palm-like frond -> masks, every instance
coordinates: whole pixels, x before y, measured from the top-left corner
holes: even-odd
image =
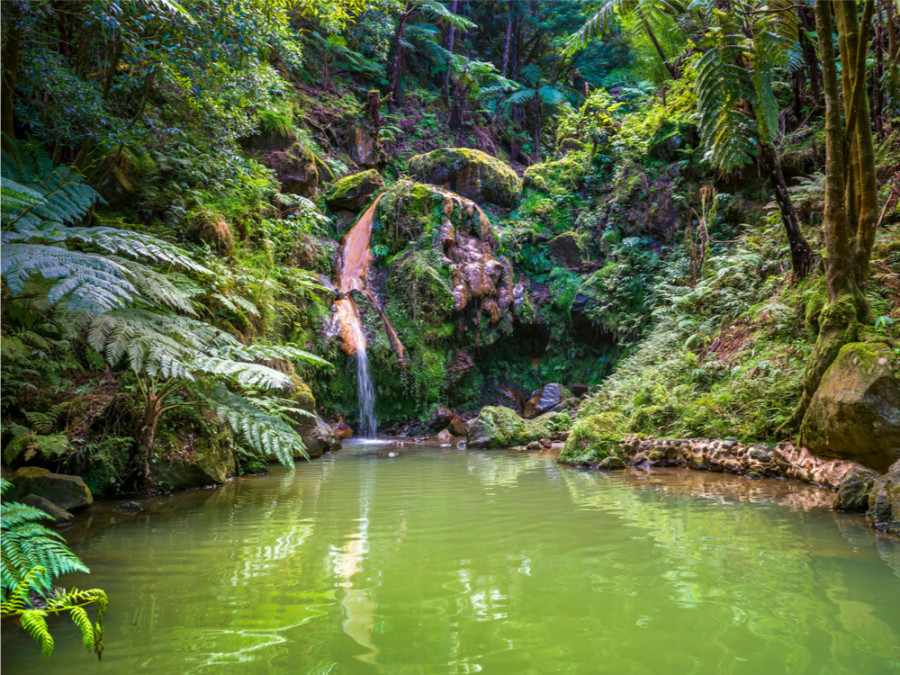
[[[462,16],[455,14],[436,0],[417,0],[417,5],[422,13],[433,18],[450,24],[461,30],[466,30],[476,28],[477,24]]]
[[[254,404],[245,397],[231,393],[222,385],[213,388],[207,400],[208,406],[225,422],[261,455],[273,457],[287,467],[292,467],[295,455],[308,457],[304,443],[298,434],[280,417],[270,414]]]

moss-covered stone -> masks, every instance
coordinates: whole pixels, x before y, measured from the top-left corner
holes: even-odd
[[[546,192],[555,187],[570,189],[576,189],[580,188],[584,173],[584,169],[581,162],[570,156],[566,156],[560,159],[532,165],[525,170],[523,177],[524,186]]]
[[[583,418],[576,423],[570,432],[559,458],[560,463],[576,465],[598,463],[607,457],[617,456],[617,444],[622,438],[626,430],[627,420],[623,415],[613,412],[604,412]]]
[[[897,365],[893,351],[884,343],[851,343],[843,346],[834,361],[825,373],[811,401],[801,428],[802,441],[814,454],[854,461],[881,471],[900,459],[900,379],[895,372]]]
[[[281,191],[288,194],[295,194],[307,197],[315,195],[318,189],[319,178],[318,163],[315,154],[308,148],[297,142],[285,150],[278,150],[270,152],[263,156],[263,163],[273,170],[281,186]]]
[[[217,420],[210,418],[199,420],[191,420],[179,429],[174,435],[158,439],[156,451],[151,466],[151,474],[158,484],[172,488],[188,488],[224,484],[227,479],[236,474],[236,464],[233,452],[234,438],[231,429]]]
[[[93,503],[93,497],[89,488],[80,476],[53,473],[46,468],[36,467],[22,467],[16,471],[11,481],[21,496],[32,494],[43,498],[60,508],[69,511],[76,511],[84,508]]]
[[[546,415],[530,420],[523,419],[514,411],[508,408],[497,406],[489,406],[482,408],[477,417],[467,423],[467,436],[469,446],[479,448],[490,448],[507,447],[522,445],[545,438],[549,438],[552,432],[549,427],[551,416]]]
[[[467,148],[445,148],[412,157],[409,162],[410,173],[416,178],[425,182],[446,187],[479,203],[489,203],[510,207],[515,206],[521,192],[521,181],[514,171],[502,161],[479,150]]]
[[[371,195],[385,188],[384,178],[375,170],[371,169],[338,179],[328,191],[325,196],[326,202],[331,209],[347,209],[355,211],[361,211],[371,199]]]
[[[207,209],[198,209],[190,215],[190,229],[197,240],[210,246],[220,254],[229,254],[232,250],[234,242],[234,235],[230,226],[223,216]]]

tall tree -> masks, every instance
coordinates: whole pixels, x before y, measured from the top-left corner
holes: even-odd
[[[800,424],[827,368],[831,365],[843,345],[857,338],[860,321],[866,319],[868,308],[865,293],[878,213],[878,204],[873,140],[866,87],[868,33],[874,10],[874,0],[864,2],[862,21],[858,17],[856,3],[831,0],[819,0],[815,6],[816,23],[822,67],[825,108],[826,169],[825,180],[824,239],[826,253],[824,262],[827,301],[818,318],[819,334],[805,370],[801,402],[781,431],[792,431]],[[839,90],[838,55],[834,48],[833,35],[836,23],[843,87],[843,106]]]

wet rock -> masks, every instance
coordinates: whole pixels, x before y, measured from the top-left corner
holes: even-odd
[[[317,458],[326,452],[335,451],[341,449],[341,439],[332,427],[317,415],[313,415],[295,428],[303,440],[309,459]],[[296,458],[302,455],[295,455]]]
[[[353,435],[353,430],[347,423],[341,420],[333,424],[332,428],[340,441],[352,439]]]
[[[373,167],[377,165],[379,161],[377,146],[373,133],[367,128],[363,126],[357,126],[350,133],[349,153],[354,162],[365,167]]]
[[[67,523],[74,519],[74,515],[68,511],[58,506],[44,497],[34,494],[29,494],[21,499],[21,503],[37,508],[45,512],[51,520],[57,523]]]
[[[143,505],[138,502],[134,501],[126,501],[121,504],[114,509],[118,512],[129,513],[136,513],[144,511]]]
[[[451,421],[448,427],[451,434],[455,436],[466,436],[466,421],[459,417],[454,417]]]
[[[445,406],[437,405],[433,409],[426,424],[430,431],[435,432],[447,428],[455,416],[454,412]]]
[[[521,181],[513,170],[500,160],[481,151],[467,148],[449,148],[436,150],[425,154],[412,157],[409,161],[409,169],[412,176],[425,182],[446,187],[463,196],[481,203],[489,203],[510,207],[516,206],[521,190]]]
[[[552,446],[553,442],[550,438],[542,438],[539,442],[542,448],[547,449],[548,449]]]
[[[524,417],[531,418],[548,411],[560,404],[566,399],[571,398],[571,393],[563,385],[556,383],[552,383],[544,386],[537,390],[533,391],[527,400],[524,405]]]
[[[862,469],[851,469],[845,473],[834,499],[833,508],[838,511],[863,512],[867,510],[868,506],[869,495],[878,476],[875,472]]]
[[[384,189],[385,183],[381,175],[374,168],[342,178],[335,182],[325,195],[326,202],[331,209],[346,209],[359,212],[370,202],[373,194]]]
[[[520,417],[512,410],[502,407],[487,406],[480,411],[477,417],[467,423],[468,446],[479,448],[511,447],[518,445],[526,445],[532,441],[537,441],[551,434],[547,426],[549,420],[543,417],[532,420],[527,420]]]
[[[760,448],[753,448],[749,450],[748,455],[750,458],[761,462],[768,462],[772,460],[772,454]]]
[[[450,432],[446,429],[444,429],[435,436],[435,440],[441,443],[445,443],[449,445],[452,439]]]
[[[36,467],[22,467],[15,472],[11,481],[21,495],[32,494],[45,499],[61,509],[68,511],[75,511],[85,508],[93,503],[93,498],[90,490],[81,477],[77,476],[53,473],[44,468]]]
[[[621,470],[626,468],[626,463],[620,458],[616,456],[609,456],[600,461],[597,467],[600,470]]]
[[[542,449],[542,444],[538,441],[532,441],[527,444],[526,449],[530,451],[538,451]]]
[[[879,530],[900,536],[900,460],[889,467],[886,473],[875,480],[869,495],[867,516],[874,527]]]
[[[813,397],[801,428],[802,442],[813,452],[822,456],[854,461],[879,471],[885,471],[893,463],[900,459],[900,378],[893,370],[893,352],[887,345],[879,343],[850,343],[843,347],[835,360],[825,373],[818,389]]]

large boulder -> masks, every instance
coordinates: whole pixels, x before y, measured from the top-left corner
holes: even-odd
[[[500,160],[479,150],[467,148],[446,148],[415,156],[408,161],[411,175],[421,181],[448,188],[479,203],[489,203],[509,207],[515,206],[521,193],[521,180],[511,168]]]
[[[571,430],[559,458],[560,463],[579,465],[596,464],[611,456],[617,456],[618,452],[617,444],[623,437],[628,421],[620,414],[613,412],[604,412],[580,419]]]
[[[892,350],[884,343],[850,343],[843,347],[835,360],[825,373],[808,409],[801,428],[802,443],[817,455],[854,461],[882,472],[900,458],[900,379],[895,372],[898,366]]]
[[[309,459],[317,458],[326,452],[339,450],[341,446],[341,441],[334,429],[318,416],[313,414],[306,422],[297,425],[296,429],[303,440]],[[302,457],[298,453],[295,458]]]
[[[507,447],[526,444],[551,436],[549,415],[530,420],[523,419],[514,411],[504,407],[487,406],[480,411],[478,415],[467,423],[467,437],[469,447],[480,448],[488,448]]]
[[[384,179],[376,170],[371,169],[338,179],[328,191],[325,196],[326,202],[331,209],[347,209],[353,211],[361,211],[371,200],[371,196],[385,187]]]
[[[875,481],[869,494],[867,515],[872,524],[876,529],[900,536],[900,460],[891,465],[887,472]]]
[[[862,468],[854,468],[847,471],[841,480],[833,502],[833,508],[838,511],[853,512],[865,512],[868,507],[869,496],[874,484],[878,477],[878,473]]]
[[[532,392],[529,398],[525,401],[524,410],[524,417],[529,418],[535,417],[554,408],[567,399],[572,398],[572,393],[562,385],[558,383],[550,383]]]
[[[80,476],[52,473],[47,469],[39,467],[22,467],[16,471],[11,481],[21,495],[37,495],[66,511],[75,511],[85,508],[93,503],[93,497],[89,488]]]
[[[349,143],[349,153],[354,162],[362,166],[370,167],[378,165],[379,160],[378,146],[374,133],[364,126],[357,126],[350,132]]]
[[[182,489],[224,484],[226,480],[236,474],[237,467],[233,452],[234,438],[233,433],[229,427],[215,419],[189,420],[172,436],[158,439],[156,454],[151,464],[151,475],[158,485],[174,489]]]

